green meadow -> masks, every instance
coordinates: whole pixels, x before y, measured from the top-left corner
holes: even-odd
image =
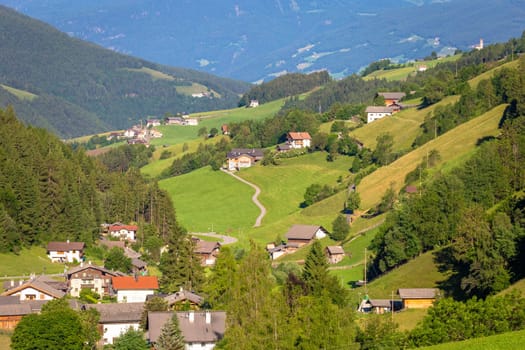
[[[525,330],[510,332],[492,336],[472,339],[459,342],[446,343],[433,346],[420,348],[422,350],[519,350],[524,348],[525,338]]]
[[[14,88],[6,85],[0,84],[0,87],[4,89],[10,93],[14,95],[20,100],[26,100],[31,101],[38,97],[38,95],[36,95],[27,91]]]
[[[46,254],[46,250],[41,247],[34,246],[29,249],[23,249],[19,254],[7,253],[0,253],[0,278],[3,276],[28,276],[33,273],[38,274],[46,273],[55,274],[64,272],[64,265],[59,263],[52,263]]]

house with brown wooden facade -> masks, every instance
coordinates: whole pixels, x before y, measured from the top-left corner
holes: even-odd
[[[106,268],[95,265],[81,263],[80,265],[71,269],[66,272],[69,294],[73,297],[80,297],[80,292],[84,289],[88,289],[100,295],[101,297],[110,295],[111,289],[111,281],[112,277],[120,276],[124,276],[123,273],[106,269]]]
[[[404,309],[426,308],[430,307],[435,301],[438,295],[438,289],[434,288],[401,288],[397,291],[402,301],[403,307]]]
[[[218,242],[199,240],[201,239],[195,241],[195,245],[193,251],[196,255],[200,257],[202,266],[211,266],[215,265],[216,260],[220,250],[221,244]]]
[[[288,244],[295,244],[299,247],[303,246],[310,243],[315,239],[320,239],[326,237],[328,231],[321,226],[311,225],[293,225],[285,235]]]

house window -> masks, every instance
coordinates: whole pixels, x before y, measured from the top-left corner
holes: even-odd
[[[36,300],[36,295],[34,294],[26,294],[26,300]]]

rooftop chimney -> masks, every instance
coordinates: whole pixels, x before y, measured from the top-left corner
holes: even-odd
[[[189,322],[192,323],[194,322],[194,311],[190,311],[189,314]]]
[[[68,245],[70,242],[70,240],[68,238],[66,242],[67,242]]]
[[[13,278],[10,282],[10,286],[13,287],[14,287],[14,282]]]
[[[206,324],[211,324],[211,312],[209,311],[205,311],[205,320]]]

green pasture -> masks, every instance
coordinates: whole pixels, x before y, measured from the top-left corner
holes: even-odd
[[[209,167],[205,167],[187,174],[159,181],[159,186],[168,192],[174,203],[178,222],[190,232],[207,232],[214,231],[227,234],[241,238],[253,225],[260,211],[251,200],[254,190],[247,185],[220,171],[214,171]]]
[[[488,71],[481,74],[470,80],[469,79],[469,84],[472,88],[476,88],[481,81],[484,80],[491,79],[494,75],[497,72],[503,68],[517,68],[518,66],[518,60],[513,60],[515,61],[508,62],[502,65],[496,67]]]
[[[413,108],[406,109],[394,114],[394,115],[377,120],[360,128],[354,130],[349,134],[360,141],[368,148],[374,149],[377,143],[375,138],[382,133],[390,133],[394,138],[394,151],[406,150],[410,148],[413,142],[421,131],[420,125],[424,122],[426,116],[433,112],[436,107],[456,103],[460,96],[448,96],[438,103],[423,109]]]
[[[29,249],[23,249],[19,254],[9,253],[0,253],[0,278],[4,276],[27,276],[33,273],[38,274],[46,273],[51,274],[64,273],[64,264],[58,263],[51,263],[50,259],[47,257],[45,248],[34,246]]]
[[[0,84],[0,87],[4,89],[10,93],[15,96],[20,100],[26,100],[31,101],[39,96],[27,91],[14,88],[6,85]]]
[[[510,332],[497,335],[479,338],[475,338],[459,342],[446,343],[433,346],[420,348],[423,350],[519,350],[524,348],[525,338],[525,330]]]

